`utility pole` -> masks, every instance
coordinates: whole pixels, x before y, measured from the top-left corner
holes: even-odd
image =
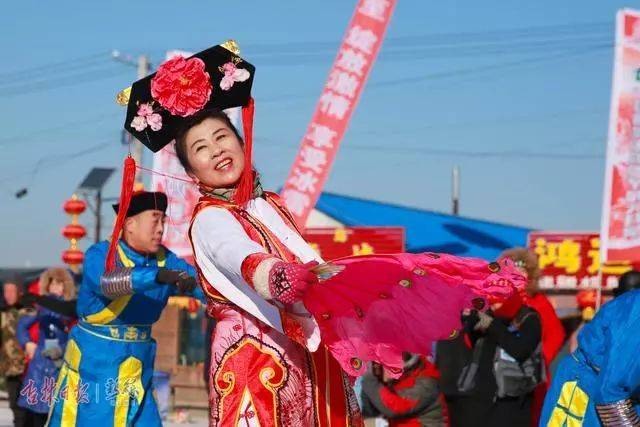
[[[101,210],[103,200],[102,195],[103,188],[106,182],[115,170],[112,168],[92,168],[91,170],[81,183],[78,188],[85,196],[85,198],[89,207],[95,215],[95,243],[100,242],[101,226],[102,221]],[[93,193],[95,197],[95,205],[92,205],[88,197],[89,193]]]
[[[130,66],[135,66],[137,69],[137,79],[141,79],[149,75],[151,66],[150,65],[149,57],[146,55],[140,55],[137,59],[129,55],[126,55],[115,49],[112,53],[112,59]],[[143,146],[138,140],[134,139],[132,143],[133,145],[131,154],[137,165],[142,165],[143,150]],[[135,184],[136,188],[142,186],[142,181],[140,175],[140,170],[136,170]]]
[[[454,166],[452,173],[452,214],[458,217],[459,213],[459,208],[460,186],[460,172],[458,166]]]
[[[150,63],[148,57],[145,55],[139,55],[137,63],[137,75],[138,79],[142,79],[148,75],[150,71]],[[137,165],[142,166],[143,146],[141,142],[134,138],[133,146],[132,155]],[[135,185],[142,187],[142,180],[140,174],[140,168],[136,172],[135,181]]]
[[[102,193],[100,188],[96,193],[95,206],[95,243],[99,243],[101,238],[100,236],[101,232],[101,227],[102,217],[101,213],[102,197]]]

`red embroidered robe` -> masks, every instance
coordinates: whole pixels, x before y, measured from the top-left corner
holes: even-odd
[[[208,299],[207,312],[218,321],[212,339],[210,382],[210,426],[333,426],[362,426],[362,421],[356,400],[348,379],[330,353],[321,345],[317,351],[310,353],[301,343],[305,342],[304,334],[299,324],[281,310],[280,318],[285,334],[267,325],[223,295],[207,277],[206,271],[211,271],[210,263],[204,268],[203,256],[207,256],[207,250],[198,250],[197,240],[216,239],[217,235],[194,236],[194,223],[201,214],[209,209],[224,209],[240,224],[246,235],[237,237],[238,241],[245,238],[258,243],[263,250],[288,262],[300,261],[281,239],[261,221],[256,213],[208,196],[203,196],[195,208],[189,233],[200,280]],[[259,201],[263,211],[273,210],[280,220],[299,235],[292,217],[275,194],[265,192],[264,199]],[[235,271],[226,273],[237,283],[243,272]],[[236,285],[235,291],[249,284]],[[221,227],[218,233],[224,233],[227,228]],[[199,227],[199,234],[208,230]]]

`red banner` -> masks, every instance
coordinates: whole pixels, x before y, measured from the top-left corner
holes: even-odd
[[[305,230],[304,237],[320,256],[327,261],[347,256],[358,255],[394,253],[404,252],[405,244],[404,227],[358,227],[331,228],[309,228]]]
[[[285,202],[300,226],[304,227],[308,215],[314,207],[326,181],[338,149],[380,47],[397,0],[360,0],[348,28],[311,122],[304,137],[299,151],[282,191]]]
[[[610,262],[600,265],[600,239],[598,233],[533,232],[529,234],[529,248],[537,254],[540,269],[542,274],[539,282],[540,288],[544,290],[578,290],[592,288],[598,288],[600,284],[600,269],[602,269],[602,284],[604,289],[612,289],[617,287],[619,276],[633,267],[629,261]]]
[[[618,12],[617,18],[615,51],[611,107],[609,128],[601,236],[602,236],[603,260],[627,260],[640,261],[640,12],[625,9]]]

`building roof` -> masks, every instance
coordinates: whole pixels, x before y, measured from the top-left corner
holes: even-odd
[[[495,260],[504,249],[516,246],[526,246],[527,236],[532,229],[451,215],[375,201],[323,192],[315,208],[346,226],[403,226],[406,231],[406,251],[411,252],[439,252]]]

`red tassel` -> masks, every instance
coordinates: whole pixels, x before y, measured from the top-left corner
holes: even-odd
[[[120,195],[120,204],[114,228],[111,236],[111,240],[105,263],[105,269],[107,273],[115,268],[115,256],[116,246],[119,240],[133,192],[135,179],[136,165],[135,160],[130,156],[124,159],[123,176]]]
[[[233,197],[233,201],[236,205],[243,206],[252,198],[254,187],[254,175],[252,165],[252,145],[253,130],[254,108],[254,99],[250,98],[249,103],[242,108],[244,145],[245,165],[237,187]]]

